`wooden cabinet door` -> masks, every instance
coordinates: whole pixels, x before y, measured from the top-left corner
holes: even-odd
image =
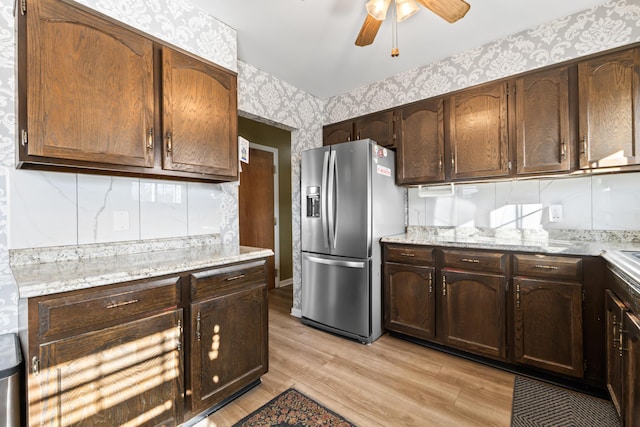
[[[356,139],[365,139],[369,138],[376,142],[379,145],[387,147],[395,147],[394,116],[394,112],[392,111],[372,114],[359,118],[355,120],[355,129]]]
[[[444,101],[439,99],[425,101],[398,110],[397,127],[397,184],[422,184],[426,183],[444,181],[445,177],[444,168]]]
[[[509,158],[507,124],[507,83],[498,83],[480,88],[466,90],[451,96],[449,105],[450,111],[450,175],[451,179],[496,177],[509,175]]]
[[[566,66],[525,76],[516,80],[516,130],[517,174],[524,174],[550,172],[560,172],[570,170],[572,148],[570,135],[569,110],[568,73]]]
[[[628,312],[624,314],[623,327],[624,332],[623,347],[624,354],[623,360],[623,375],[624,387],[623,391],[624,423],[625,426],[637,426],[640,421],[640,319],[635,315]]]
[[[435,312],[434,281],[435,269],[431,267],[424,267],[391,263],[385,263],[384,297],[384,322],[387,329],[403,333],[418,338],[431,339],[435,337]]]
[[[27,128],[28,142],[21,146],[20,154],[95,163],[149,167],[154,165],[153,144],[154,102],[153,79],[153,50],[151,41],[64,3],[52,0],[41,0],[29,3],[27,18],[27,80]]]
[[[624,303],[617,298],[610,290],[607,290],[605,299],[606,309],[606,346],[607,368],[606,380],[607,388],[613,404],[620,416],[622,416],[623,376],[622,366],[624,353],[622,349],[622,323],[624,314],[626,310]]]
[[[583,377],[583,360],[582,284],[518,277],[514,277],[515,337],[515,358],[516,362],[575,377]]]
[[[640,162],[640,90],[640,49],[634,48],[585,61],[578,64],[579,94],[580,168],[588,168],[636,164]]]
[[[83,426],[117,426],[130,425],[141,426],[178,425],[182,420],[182,338],[181,334],[182,310],[173,310],[162,314],[110,328],[58,340],[40,346],[39,353],[41,368],[39,374],[30,373],[29,383],[35,385],[30,388],[30,425]]]
[[[213,407],[251,383],[258,380],[268,370],[268,360],[267,287],[264,283],[257,286],[250,286],[215,298],[191,305],[191,367],[192,409],[194,413]]]
[[[162,48],[163,62],[162,76],[163,98],[163,169],[200,173],[222,177],[222,179],[237,179],[238,165],[237,132],[237,88],[236,75],[168,48]]]
[[[354,124],[352,121],[347,121],[345,122],[341,122],[324,126],[323,129],[323,144],[324,146],[336,144],[350,141],[355,139],[354,134],[353,128]]]
[[[449,270],[443,269],[441,273],[442,277],[441,290],[441,317],[445,343],[454,347],[499,360],[506,360],[506,319],[505,276]]]

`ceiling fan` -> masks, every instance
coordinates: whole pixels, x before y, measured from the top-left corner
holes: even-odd
[[[356,46],[367,46],[373,42],[392,1],[392,0],[371,0],[366,3],[367,15],[355,42]],[[450,23],[455,22],[465,16],[471,6],[463,0],[416,0],[419,4],[435,13]],[[394,48],[392,51],[392,56],[398,56],[398,51],[395,45],[395,23],[400,22],[415,14],[419,9],[415,0],[393,0],[395,7],[396,17],[393,21],[394,27]]]

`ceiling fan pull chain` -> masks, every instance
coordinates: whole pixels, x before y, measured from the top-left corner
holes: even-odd
[[[395,57],[399,56],[399,52],[397,36],[397,12],[395,7],[394,7],[392,9],[393,16],[392,19],[392,44],[391,57]],[[395,0],[394,1],[394,6],[395,6]]]

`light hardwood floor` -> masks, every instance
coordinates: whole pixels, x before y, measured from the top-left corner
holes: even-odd
[[[294,387],[361,427],[392,426],[510,426],[514,375],[386,335],[368,346],[302,325],[298,319],[291,316],[292,295],[290,286],[269,291],[269,342],[270,360],[269,371],[262,379],[262,384],[253,389],[199,423],[198,427],[227,427],[241,419],[289,387]]]

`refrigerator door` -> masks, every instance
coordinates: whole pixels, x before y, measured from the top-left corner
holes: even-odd
[[[319,253],[329,253],[327,205],[327,196],[328,166],[330,154],[330,147],[322,147],[313,149],[302,152],[301,177],[301,246],[303,251]]]
[[[356,338],[367,338],[371,335],[370,316],[370,260],[327,256],[302,253],[302,312],[303,320],[311,320],[318,326],[346,335]]]
[[[329,171],[327,183],[327,206],[329,241],[331,255],[359,258],[368,258],[371,254],[371,185],[372,151],[375,146],[370,140],[361,140],[331,146],[331,154],[329,158]]]

